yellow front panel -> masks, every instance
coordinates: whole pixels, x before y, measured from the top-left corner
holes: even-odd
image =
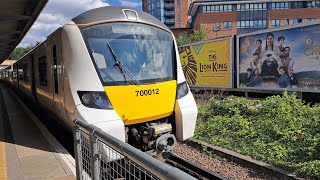
[[[113,107],[118,114],[122,119],[126,125],[135,124],[149,121],[161,118],[168,116],[172,114],[174,110],[174,106],[176,95],[176,80],[171,81],[163,82],[153,84],[143,85],[116,86],[105,86],[104,88],[109,99]]]

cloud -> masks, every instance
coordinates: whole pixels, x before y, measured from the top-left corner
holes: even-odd
[[[141,1],[137,2],[132,2],[128,0],[119,0],[119,1],[122,7],[123,6],[124,6],[136,8],[140,6],[141,6]]]
[[[31,44],[35,44],[38,41],[44,41],[48,35],[49,35],[58,28],[62,26],[68,22],[73,18],[82,13],[91,9],[110,5],[102,0],[51,0],[53,1],[48,1],[48,3],[40,15],[27,34],[18,46],[21,47],[25,47]]]

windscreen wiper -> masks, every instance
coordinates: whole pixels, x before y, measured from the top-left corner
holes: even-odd
[[[115,61],[115,67],[116,65],[119,69],[119,70],[123,75],[126,82],[128,82],[132,83],[136,85],[139,84],[139,85],[141,84],[138,79],[135,78],[127,68],[123,65],[114,52],[112,48],[108,42],[107,44]],[[135,80],[136,83],[135,83],[132,81],[128,81],[126,78],[125,74],[123,70],[125,70],[130,78],[133,80]]]

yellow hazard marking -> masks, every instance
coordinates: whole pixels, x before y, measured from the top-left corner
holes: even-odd
[[[170,81],[144,85],[115,86],[105,86],[104,88],[109,99],[113,107],[118,114],[126,125],[141,123],[158,119],[169,116],[173,113],[176,95],[176,80]]]
[[[0,142],[0,180],[6,180],[7,178],[7,163],[6,158],[5,143],[1,141]]]

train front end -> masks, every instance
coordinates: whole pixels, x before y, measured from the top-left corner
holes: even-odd
[[[118,9],[122,20],[118,20],[96,23],[81,28],[81,33],[105,93],[101,95],[100,108],[115,112],[123,122],[125,131],[125,141],[143,151],[155,156],[159,159],[163,159],[167,158],[167,152],[171,151],[177,144],[177,140],[182,141],[189,139],[193,136],[197,114],[197,108],[193,97],[187,85],[182,71],[175,41],[172,32],[161,24],[156,19],[145,13],[127,9]],[[90,108],[94,108],[91,100],[99,96],[88,92],[81,92],[79,96],[83,105]]]

